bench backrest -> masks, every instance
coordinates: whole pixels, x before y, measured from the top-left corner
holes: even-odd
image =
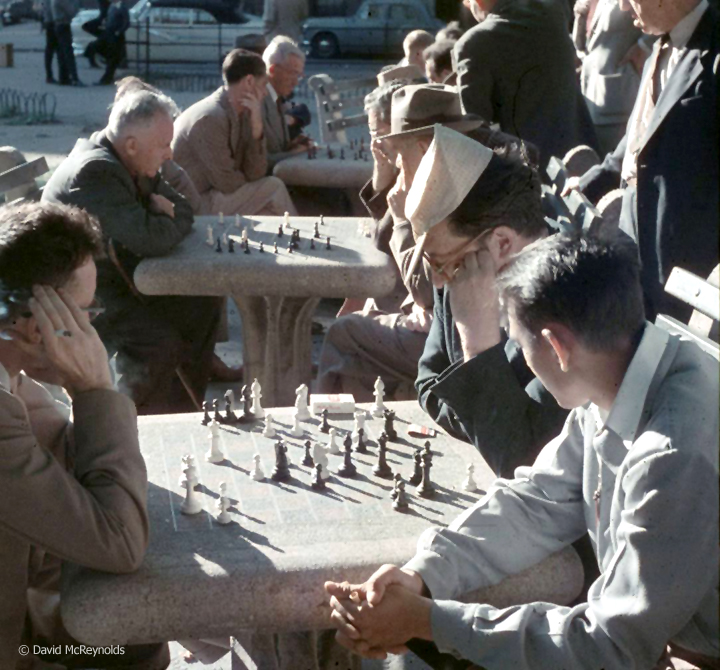
[[[24,163],[4,172],[0,173],[0,195],[9,194],[8,201],[14,200],[12,192],[27,186],[35,185],[35,179],[44,174],[49,170],[45,157],[40,157],[31,161]]]

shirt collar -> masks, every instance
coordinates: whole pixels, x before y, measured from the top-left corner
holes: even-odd
[[[0,387],[8,392],[12,393],[11,387],[10,378],[8,373],[2,364],[0,364]]]
[[[637,434],[650,388],[657,372],[670,340],[669,333],[648,322],[645,327],[640,343],[628,367],[615,400],[604,423],[604,427],[613,431],[622,439],[627,449],[632,446]],[[602,413],[597,413],[602,419]]]
[[[271,98],[274,103],[277,103],[278,99],[279,96],[270,82],[268,82],[267,85],[268,94],[269,94]],[[706,1],[708,0],[703,0]]]
[[[701,2],[688,14],[680,21],[676,24],[669,34],[670,42],[674,48],[681,49],[685,48],[696,29],[704,13],[707,9],[709,5],[708,0],[701,0]]]

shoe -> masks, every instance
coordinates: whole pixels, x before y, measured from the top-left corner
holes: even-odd
[[[55,84],[59,83],[53,78],[55,77],[49,76],[51,77],[46,77],[46,83],[49,84]]]
[[[94,59],[88,58],[88,60],[90,68],[95,69],[99,69],[100,67],[95,61]]]
[[[210,370],[210,380],[215,381],[229,383],[235,383],[243,380],[243,368],[235,368],[227,366],[217,354],[215,354],[212,360]]]

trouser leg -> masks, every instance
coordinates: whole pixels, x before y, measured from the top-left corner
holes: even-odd
[[[202,196],[201,213],[206,215],[222,213],[232,216],[236,214],[245,215],[282,215],[287,211],[291,216],[295,216],[297,212],[284,183],[276,177],[266,177],[244,185],[233,193],[226,194],[218,191],[212,191]]]
[[[56,24],[56,32],[59,49],[59,56],[65,67],[69,81],[77,81],[78,79],[76,64],[72,44],[72,32],[70,24]]]

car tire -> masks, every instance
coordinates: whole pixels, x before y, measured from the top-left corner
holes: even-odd
[[[317,58],[325,59],[336,58],[339,54],[339,46],[337,38],[334,34],[327,32],[323,32],[315,36],[312,41],[312,55]]]

